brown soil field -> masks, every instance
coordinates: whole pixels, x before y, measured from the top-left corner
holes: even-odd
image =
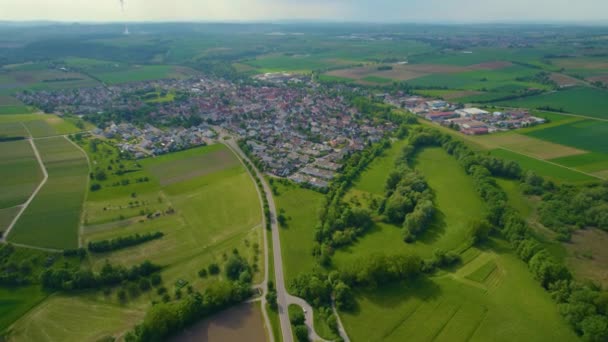
[[[582,83],[581,81],[573,77],[566,75],[558,73],[552,73],[550,77],[550,79],[558,84],[559,87],[564,86],[577,85]]]
[[[608,287],[608,250],[606,247],[608,244],[608,233],[597,229],[577,230],[572,236],[572,242],[565,245],[569,252],[569,256],[567,262],[568,264],[578,277],[592,280]]]
[[[599,81],[603,83],[608,85],[608,74],[603,74],[605,75],[594,76],[586,79],[591,82],[595,82]]]
[[[267,341],[262,314],[257,304],[243,304],[220,313],[191,327],[176,337],[171,339],[172,342],[183,342],[224,341],[229,342],[236,341],[263,342]]]

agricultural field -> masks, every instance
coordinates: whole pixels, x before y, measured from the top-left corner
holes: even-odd
[[[163,232],[165,237],[139,246],[93,257],[94,268],[100,268],[106,259],[118,264],[130,265],[147,260],[167,266],[162,276],[173,281],[183,278],[193,285],[202,284],[204,280],[196,276],[199,270],[214,261],[220,262],[223,254],[228,253],[234,248],[238,248],[242,254],[257,259],[253,245],[261,246],[261,210],[257,193],[248,173],[224,145],[212,145],[133,162],[121,159],[107,150],[107,145],[101,143],[94,152],[87,148],[91,160],[98,165],[108,165],[112,159],[115,167],[122,164],[126,170],[135,170],[122,175],[107,173],[108,179],[102,183],[101,191],[90,191],[86,204],[86,225],[83,230],[85,243],[138,233]],[[259,264],[260,270],[253,279],[261,277],[263,265]],[[148,176],[149,181],[141,182],[135,181]],[[123,186],[122,179],[133,180]],[[141,164],[140,169],[136,169],[136,164]],[[119,186],[111,186],[118,181]]]
[[[67,117],[63,118],[56,115],[37,113],[34,114],[0,115],[0,137],[28,137],[39,138],[77,133],[86,129],[92,129],[93,126],[76,117]]]
[[[38,286],[27,286],[29,287],[13,288],[0,288],[0,333],[6,329],[16,320],[45,299],[48,295]]]
[[[284,215],[287,219],[286,224],[281,226],[280,233],[286,284],[289,284],[298,274],[310,272],[314,269],[316,262],[312,254],[314,239],[314,230],[318,222],[318,212],[323,201],[323,195],[317,192],[299,187],[295,185],[285,185],[274,181],[273,186],[278,194],[274,196],[278,211]]]
[[[44,63],[27,63],[25,64],[7,66],[0,68],[0,94],[7,95],[20,90],[46,90],[66,88],[90,87],[98,84],[98,82],[88,76],[77,72],[63,71]],[[8,114],[18,114],[16,113],[5,113]]]
[[[85,191],[88,180],[89,167],[84,154],[65,137],[56,137],[35,141],[48,174],[48,180],[20,218],[8,237],[11,242],[41,247],[60,249],[77,248],[79,243],[79,229]]]
[[[0,159],[0,186],[3,190],[0,194],[0,209],[13,207],[24,203],[42,180],[43,176],[40,166],[29,141],[25,140],[17,140],[19,141],[0,142],[0,155],[2,155],[2,159]]]
[[[599,153],[608,153],[608,140],[605,139],[608,133],[608,122],[592,120],[586,120],[573,122],[528,133],[527,135],[540,139],[560,144],[572,146],[579,149]]]
[[[97,341],[119,333],[123,333],[132,328],[133,325],[141,321],[145,313],[144,308],[130,308],[85,294],[71,296],[67,295],[53,295],[42,303],[31,310],[11,327],[11,341]]]
[[[511,341],[515,340],[538,341],[574,341],[579,340],[558,313],[557,307],[548,294],[535,281],[524,263],[517,259],[501,241],[493,241],[492,251],[466,251],[473,257],[467,257],[464,265],[456,271],[426,279],[411,280],[406,283],[391,285],[381,291],[371,291],[359,292],[357,296],[358,310],[354,313],[341,313],[342,320],[353,341],[402,341],[406,340],[425,341]]]
[[[584,87],[575,87],[575,88],[528,97],[520,99],[496,103],[497,105],[515,107],[529,108],[534,109],[543,107],[575,114],[602,119],[608,119],[608,112],[606,109],[608,106],[608,91],[600,89]]]
[[[599,179],[592,176],[567,167],[531,157],[504,149],[497,149],[490,152],[492,155],[508,161],[514,161],[520,164],[523,169],[530,170],[543,177],[559,182],[581,183],[595,181]]]
[[[462,246],[466,239],[466,234],[468,223],[475,219],[482,219],[485,208],[483,203],[475,192],[473,182],[465,173],[458,162],[441,149],[435,148],[424,149],[418,156],[414,168],[421,172],[435,193],[436,206],[439,210],[436,221],[420,239],[414,244],[407,244],[403,242],[402,231],[400,227],[378,222],[373,230],[364,235],[354,246],[336,251],[334,258],[336,266],[345,265],[358,259],[376,253],[395,253],[407,251],[426,257],[430,257],[435,249],[456,250]],[[359,184],[364,184],[369,181],[369,177],[379,178],[379,174],[367,171],[362,174],[353,191],[346,195],[347,200],[364,202],[371,189],[361,190]],[[375,194],[384,193],[384,186],[389,169],[384,168],[384,179],[376,182]],[[372,171],[376,167],[372,164],[368,170]],[[447,173],[451,177],[444,177]]]
[[[116,84],[164,79],[180,79],[189,77],[193,74],[192,70],[186,68],[163,65],[137,65],[129,67],[125,70],[102,72],[92,74],[106,84]]]

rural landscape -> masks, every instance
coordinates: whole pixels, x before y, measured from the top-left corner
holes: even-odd
[[[608,25],[523,24],[269,23],[111,22],[89,23],[0,21],[0,341],[463,341],[608,341]],[[129,7],[121,0],[121,13],[128,16]]]

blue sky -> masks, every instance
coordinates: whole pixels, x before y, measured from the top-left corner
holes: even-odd
[[[558,21],[589,22],[608,21],[608,0],[350,0],[147,0],[126,0],[125,13],[121,12],[119,0],[0,0],[0,20],[51,20],[74,21],[165,21],[237,21],[292,20],[353,21],[380,22],[494,22],[527,21],[553,22]]]

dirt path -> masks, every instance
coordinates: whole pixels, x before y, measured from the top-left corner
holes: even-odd
[[[0,241],[6,242],[8,237],[19,219],[25,211],[29,206],[35,197],[41,189],[46,183],[48,179],[48,174],[38,150],[33,140],[32,139],[28,139],[36,157],[40,167],[43,173],[43,179],[25,203],[21,207],[21,209],[14,218],[4,234]],[[31,134],[25,125],[24,126],[30,135]]]

